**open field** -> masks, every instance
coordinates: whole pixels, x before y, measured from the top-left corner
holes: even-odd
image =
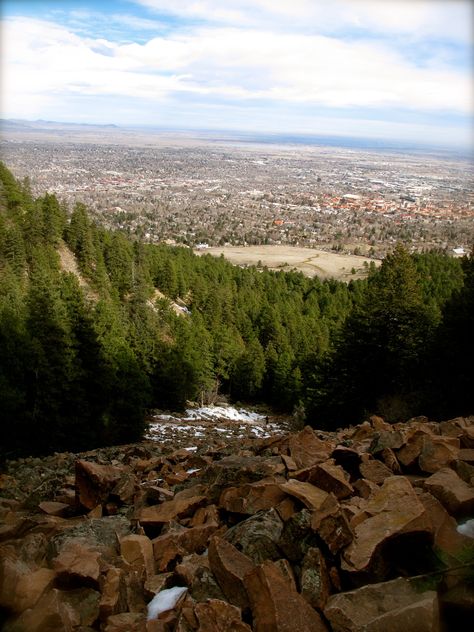
[[[235,246],[213,247],[195,250],[197,255],[209,254],[216,256],[222,255],[233,264],[243,266],[261,264],[272,270],[298,270],[310,277],[317,276],[322,279],[331,278],[346,281],[366,276],[368,266],[372,260],[376,266],[380,265],[380,260],[375,260],[360,256],[333,253],[309,248],[280,245],[261,245],[259,246]]]

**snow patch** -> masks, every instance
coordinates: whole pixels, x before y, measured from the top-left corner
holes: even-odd
[[[227,419],[233,421],[255,422],[265,419],[264,415],[244,409],[238,409],[234,407],[220,406],[210,406],[186,410],[186,420],[201,419]]]
[[[160,613],[165,612],[174,608],[181,597],[188,590],[187,587],[175,587],[163,590],[155,595],[148,605],[148,615],[147,619],[150,620],[156,619]]]
[[[467,520],[465,523],[457,525],[457,531],[461,534],[474,539],[474,519],[469,519],[471,520]]]

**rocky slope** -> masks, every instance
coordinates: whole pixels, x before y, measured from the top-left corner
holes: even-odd
[[[194,447],[151,441],[74,455],[69,453],[7,462],[0,477],[0,600],[3,631],[8,632],[99,631],[110,632],[207,632],[384,631],[424,632],[470,629],[468,614],[474,606],[472,577],[473,540],[457,530],[458,524],[474,516],[474,418],[461,418],[436,424],[422,418],[391,426],[375,416],[360,426],[331,433],[320,433],[307,427],[296,433],[241,439],[224,444],[218,433],[208,434]]]

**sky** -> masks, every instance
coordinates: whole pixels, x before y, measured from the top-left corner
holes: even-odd
[[[176,129],[205,129],[364,137],[473,149],[473,0],[1,0],[1,117],[122,125],[148,125]]]

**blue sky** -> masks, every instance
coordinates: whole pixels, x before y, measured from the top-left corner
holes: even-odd
[[[473,59],[472,4],[471,0],[50,0],[2,0],[2,99],[0,103],[2,117],[132,125],[145,124],[180,129],[200,128],[369,137],[472,148],[473,97],[472,90]]]

